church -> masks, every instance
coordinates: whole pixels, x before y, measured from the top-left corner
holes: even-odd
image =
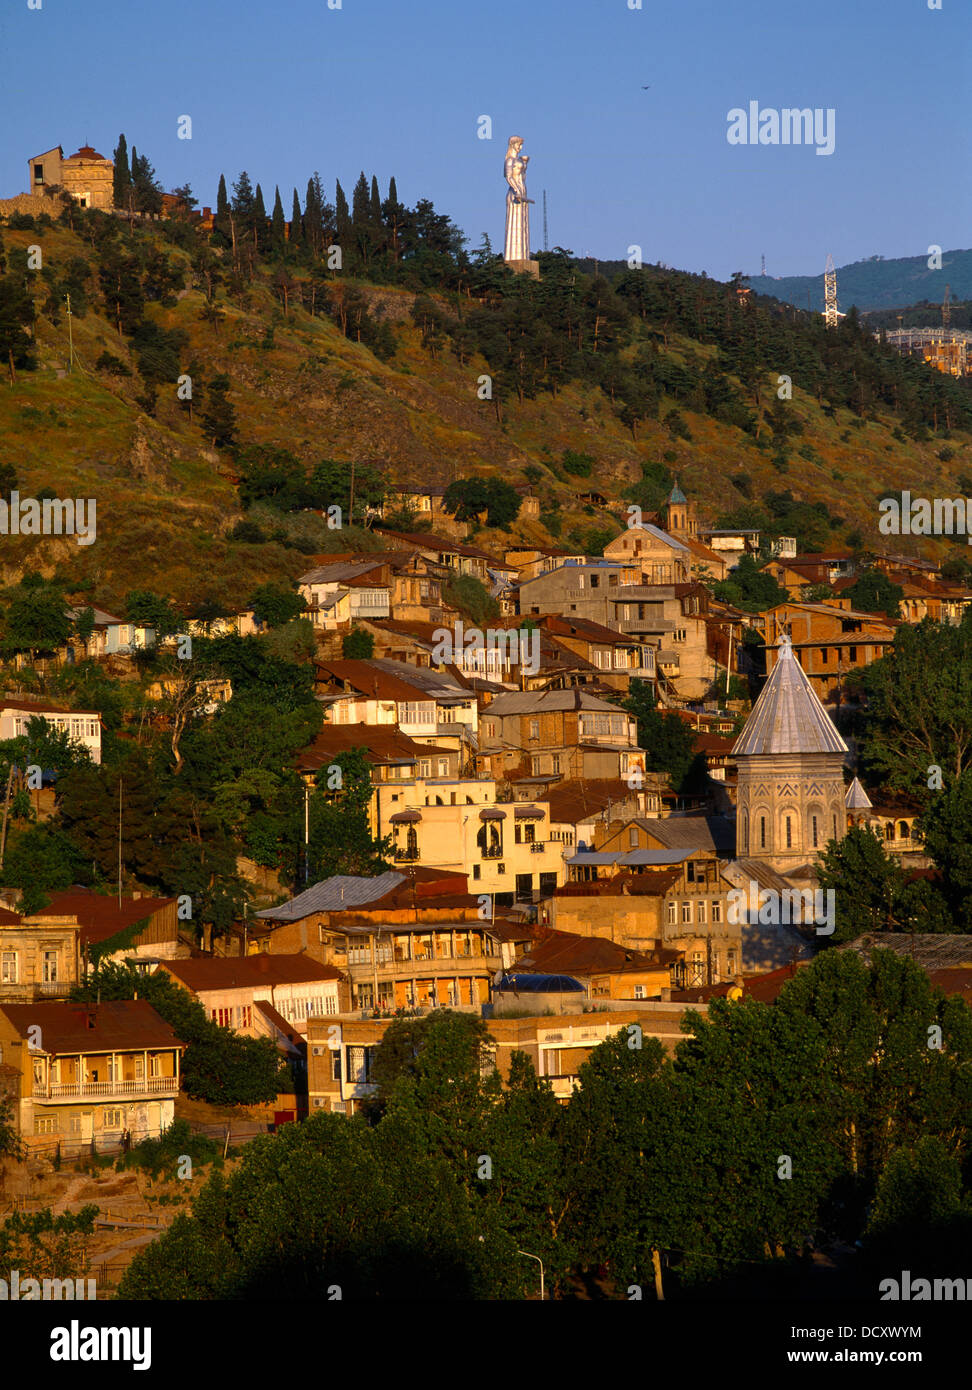
[[[842,839],[848,830],[843,768],[850,753],[796,658],[789,637],[782,636],[777,648],[778,659],[731,753],[738,770],[736,837],[736,858],[756,861],[794,881],[812,880],[814,867],[830,839]]]

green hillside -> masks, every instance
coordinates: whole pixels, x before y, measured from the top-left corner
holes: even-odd
[[[510,274],[486,246],[468,256],[453,225],[424,202],[414,209],[357,198],[354,213],[327,225],[335,210],[307,207],[286,241],[282,222],[246,213],[208,234],[188,220],[131,221],[70,207],[55,220],[13,217],[2,230],[4,271],[0,278],[0,360],[13,363],[0,399],[3,456],[23,494],[96,497],[99,539],[85,548],[70,538],[3,538],[3,579],[9,583],[28,561],[110,607],[134,588],[156,589],[185,604],[240,602],[265,579],[300,574],[308,554],[349,548],[349,537],[300,505],[300,490],[267,485],[267,475],[318,479],[307,495],[315,506],[348,500],[322,461],[354,462],[395,482],[439,483],[482,473],[533,485],[541,498],[541,524],[517,519],[508,533],[480,532],[480,543],[497,550],[508,536],[597,548],[622,525],[629,502],[655,507],[675,474],[711,519],[771,525],[807,545],[876,543],[877,501],[891,489],[948,495],[972,469],[972,390],[876,344],[851,315],[834,334],[815,316],[738,295],[734,286],[652,266],[608,280],[585,273],[564,254],[541,256],[541,282]],[[65,294],[71,293],[75,370],[70,371]],[[329,270],[327,248],[340,236],[343,269]],[[593,487],[609,500],[605,509],[578,495]],[[42,248],[43,268],[27,270],[30,246]],[[792,400],[778,400],[779,377],[791,378]],[[493,398],[480,399],[488,375]]]

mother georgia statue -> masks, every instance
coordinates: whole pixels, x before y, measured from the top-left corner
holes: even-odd
[[[504,167],[505,178],[509,189],[506,201],[506,218],[504,260],[508,262],[528,262],[530,257],[529,214],[529,204],[534,200],[528,199],[525,183],[526,168],[529,158],[521,153],[523,144],[523,137],[515,136],[509,140]]]

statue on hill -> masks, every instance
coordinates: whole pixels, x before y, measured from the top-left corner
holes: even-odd
[[[520,269],[530,264],[529,207],[532,200],[527,197],[525,181],[526,168],[529,157],[522,154],[523,138],[514,135],[509,141],[505,160],[504,171],[508,189],[506,204],[506,218],[504,260]]]

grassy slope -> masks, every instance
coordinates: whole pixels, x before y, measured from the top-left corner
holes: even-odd
[[[389,364],[342,336],[330,320],[293,309],[287,318],[265,284],[257,283],[246,311],[229,303],[218,331],[199,318],[203,294],[188,291],[171,311],[151,306],[149,314],[189,335],[185,361],[198,360],[206,377],[223,370],[231,377],[241,440],[282,444],[309,461],[321,457],[383,461],[395,481],[446,483],[455,476],[494,471],[520,483],[523,465],[556,459],[566,446],[594,454],[599,461],[591,482],[567,487],[547,471],[539,487],[546,507],[554,496],[562,507],[563,531],[611,520],[579,504],[576,492],[593,485],[614,499],[640,475],[640,461],[674,451],[673,469],[710,517],[743,500],[726,478],[743,470],[754,479],[753,497],[788,488],[805,500],[821,500],[876,543],[877,498],[906,486],[924,496],[956,493],[955,476],[972,465],[972,443],[966,435],[949,441],[957,456],[945,467],[935,457],[942,441],[922,445],[892,440],[893,418],[870,423],[841,441],[853,418],[843,411],[831,420],[794,385],[793,407],[804,422],[787,474],[780,474],[747,435],[681,409],[693,440],[675,440],[658,421],[642,425],[634,442],[600,393],[578,387],[508,407],[498,424],[492,405],[476,399],[476,379],[485,366],[476,360],[462,368],[449,350],[431,360],[407,317],[413,296],[394,289],[375,290],[398,336],[398,352]],[[160,392],[156,418],[147,417],[135,403],[139,379],[106,377],[92,365],[103,350],[128,360],[128,348],[109,323],[92,311],[74,322],[75,350],[82,368],[67,376],[67,329],[40,318],[37,327],[39,369],[0,389],[0,435],[27,497],[47,485],[63,495],[97,498],[99,539],[89,548],[68,540],[3,539],[2,578],[10,581],[28,558],[49,572],[60,562],[102,604],[114,606],[135,586],[160,589],[181,600],[211,595],[223,602],[242,601],[263,578],[301,573],[307,559],[291,547],[232,543],[225,534],[240,517],[229,455],[215,453],[176,402],[174,385]],[[65,228],[43,232],[4,232],[8,248],[39,240],[47,262],[91,252]],[[323,548],[340,549],[348,541],[307,516],[291,523]],[[710,355],[712,348],[672,338],[668,350],[677,357]],[[518,539],[551,540],[537,523],[517,522],[512,534]],[[809,443],[824,462],[800,460],[795,450]],[[498,549],[505,536],[482,532],[480,542]],[[272,324],[274,348],[259,345]],[[766,400],[772,399],[776,377],[767,380]]]

